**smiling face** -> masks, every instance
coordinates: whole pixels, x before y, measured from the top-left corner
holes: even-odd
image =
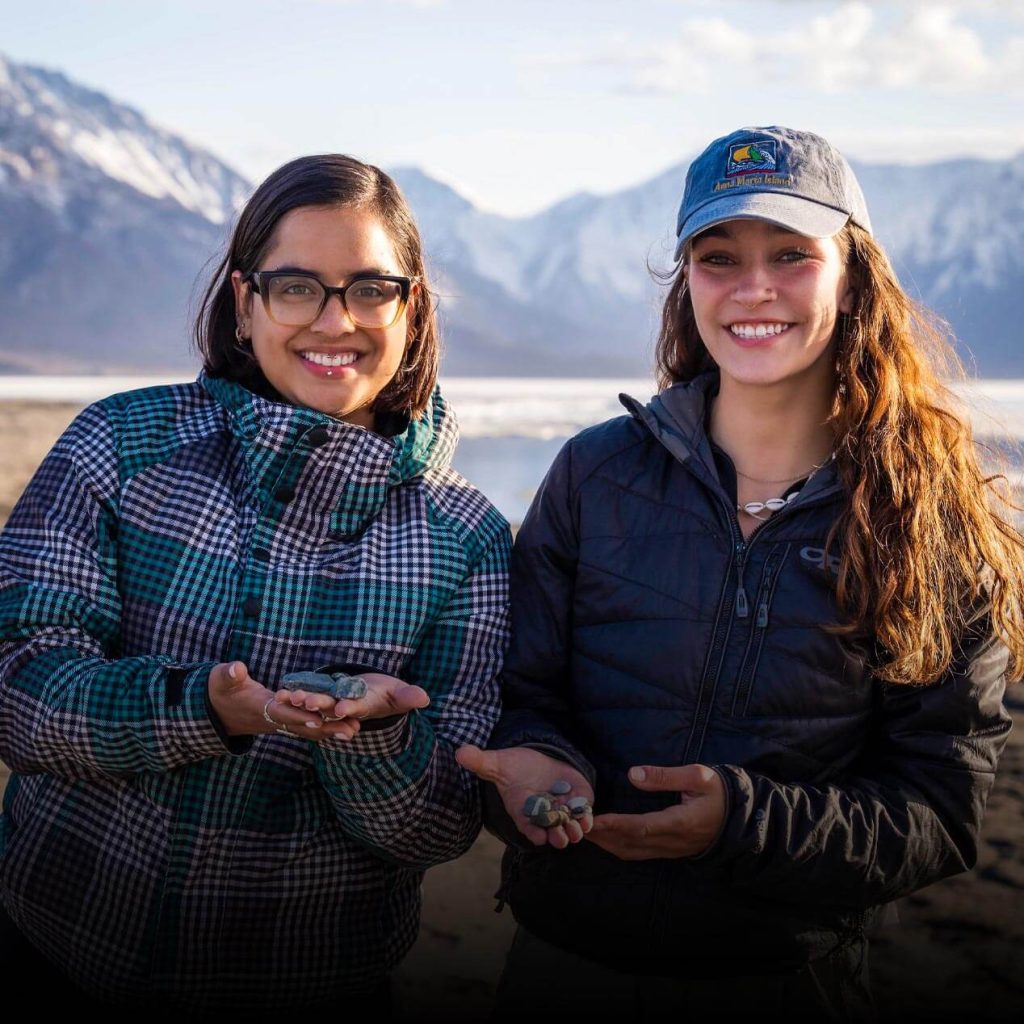
[[[814,239],[759,220],[732,220],[708,229],[694,239],[685,271],[697,328],[708,351],[721,370],[723,384],[768,385],[796,382],[831,394],[834,377],[833,343],[838,314],[851,312],[854,298],[836,238]]]
[[[262,301],[243,280],[241,271],[232,272],[237,318],[251,340],[253,353],[266,379],[287,402],[314,409],[363,427],[373,427],[372,402],[398,371],[406,347],[410,307],[415,300],[415,283],[405,310],[389,328],[358,328],[343,309],[339,296],[332,296],[316,320],[305,327],[282,326],[270,319]],[[269,248],[255,269],[263,271],[300,270],[315,274],[325,285],[341,287],[360,273],[399,275],[407,273],[398,263],[391,240],[378,219],[367,211],[350,207],[299,207],[284,215],[277,224]]]

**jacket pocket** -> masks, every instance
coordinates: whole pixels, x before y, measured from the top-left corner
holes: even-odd
[[[771,605],[781,570],[788,556],[792,544],[774,544],[765,562],[752,612],[754,621],[738,676],[731,712],[733,717],[746,717],[749,713],[750,697],[770,619]]]

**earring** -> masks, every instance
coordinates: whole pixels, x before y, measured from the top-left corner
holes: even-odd
[[[251,360],[255,360],[251,343],[251,339],[243,334],[244,324],[238,324],[235,329],[235,335],[236,341],[233,347],[240,353],[247,358]]]

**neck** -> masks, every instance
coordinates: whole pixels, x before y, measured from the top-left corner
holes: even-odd
[[[831,402],[827,391],[808,393],[808,389],[786,382],[772,387],[745,385],[723,375],[718,396],[711,407],[710,436],[732,459],[739,472],[766,480],[800,479],[827,458],[834,445],[834,435],[830,424]]]

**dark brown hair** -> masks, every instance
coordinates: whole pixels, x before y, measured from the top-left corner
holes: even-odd
[[[379,220],[390,240],[404,275],[417,278],[420,290],[409,316],[409,339],[399,370],[373,401],[374,412],[403,412],[416,416],[423,412],[436,382],[439,357],[439,337],[435,306],[428,284],[420,236],[407,203],[394,180],[378,168],[342,154],[303,156],[280,167],[259,185],[239,215],[225,258],[219,263],[204,294],[195,321],[193,337],[208,375],[231,379],[264,394],[273,392],[251,354],[238,346],[235,335],[236,313],[231,275],[236,269],[244,275],[256,269],[272,242],[276,226],[285,214],[303,206],[339,206],[368,211]]]
[[[837,597],[845,621],[835,630],[843,635],[873,637],[884,655],[875,669],[880,677],[895,683],[924,684],[937,680],[950,666],[975,608],[987,605],[993,631],[1006,642],[1011,656],[1010,678],[1024,676],[1024,540],[1013,524],[1014,505],[1002,476],[987,476],[981,468],[969,420],[943,379],[964,377],[944,324],[906,296],[883,250],[866,231],[850,224],[835,237],[856,295],[854,313],[839,318],[836,343],[837,381],[831,421],[836,435],[835,462],[849,502],[829,535],[828,545],[841,551]],[[669,282],[656,353],[659,388],[690,379],[716,366],[698,333],[684,272],[689,251]]]

